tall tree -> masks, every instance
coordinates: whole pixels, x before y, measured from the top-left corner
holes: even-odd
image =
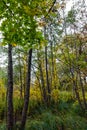
[[[27,113],[29,101],[30,93],[30,88],[31,74],[31,67],[32,53],[32,49],[30,49],[28,55],[28,65],[27,76],[26,89],[25,94],[24,105],[22,113],[22,117],[21,122],[20,130],[24,130],[25,129],[25,125],[27,117]]]
[[[14,123],[13,118],[13,69],[12,56],[12,45],[10,44],[8,44],[8,82],[7,95],[7,130],[12,130],[13,128],[13,121]]]

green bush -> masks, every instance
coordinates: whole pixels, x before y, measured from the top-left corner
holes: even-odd
[[[75,100],[71,92],[63,91],[61,92],[59,92],[59,99],[69,103],[76,101]]]
[[[70,104],[68,104],[68,103],[61,100],[60,101],[57,107],[57,108],[59,112],[66,112],[70,110]]]
[[[86,122],[85,118],[81,118],[80,116],[72,115],[71,113],[67,114],[69,113],[66,114],[54,115],[52,112],[48,111],[46,112],[45,112],[40,115],[36,118],[32,120],[27,121],[26,130],[58,130],[62,129],[67,130],[75,130],[73,129],[78,130],[86,130],[87,128],[87,120]]]
[[[29,125],[27,124],[26,130],[43,130],[44,122],[35,120],[31,121]]]
[[[41,115],[35,120],[33,120],[29,122],[27,122],[26,130],[58,130],[58,127],[59,129],[62,125],[62,121],[61,118],[58,117],[54,115],[50,112],[49,111],[47,112],[42,113],[42,115]]]
[[[83,117],[87,117],[87,110],[81,108],[77,101],[73,103],[72,107],[72,111],[76,114]],[[83,104],[83,106],[84,106],[84,105]]]
[[[19,112],[19,114],[22,110],[23,106],[23,99],[18,98],[20,99],[16,98],[14,98],[14,112]]]
[[[86,130],[87,128],[87,121],[83,118],[82,117],[69,114],[68,114],[63,118],[64,122],[65,130]]]
[[[4,123],[0,125],[0,130],[6,130],[6,123],[5,125]]]

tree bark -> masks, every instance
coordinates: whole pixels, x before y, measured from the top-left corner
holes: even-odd
[[[13,70],[12,57],[12,45],[9,44],[8,47],[8,82],[7,95],[7,130],[13,130],[13,121],[14,123],[13,118]]]
[[[49,105],[51,96],[50,97],[51,92],[49,83],[49,79],[48,70],[48,66],[47,53],[47,45],[45,48],[45,59],[46,71],[46,82],[48,93],[48,97],[47,95],[48,99],[47,98],[48,102],[48,106]]]
[[[31,74],[31,67],[32,53],[32,49],[29,50],[28,59],[28,69],[27,76],[26,87],[25,96],[23,109],[22,114],[22,118],[20,128],[20,130],[24,130],[25,128],[25,127],[27,116],[28,107],[30,94],[30,88]]]

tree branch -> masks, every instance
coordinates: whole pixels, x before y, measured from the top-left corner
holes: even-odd
[[[51,11],[54,6],[54,5],[56,2],[56,0],[54,0],[52,5],[45,16],[44,15],[44,20],[46,18]]]

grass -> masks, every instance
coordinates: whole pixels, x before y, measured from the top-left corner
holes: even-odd
[[[81,110],[79,105],[77,101],[73,98],[72,94],[64,91],[63,92],[55,91],[52,93],[55,97],[52,98],[51,104],[49,108],[45,107],[42,103],[40,99],[40,96],[38,96],[38,98],[35,98],[35,96],[32,96],[31,98],[29,107],[28,112],[28,117],[26,125],[26,129],[24,130],[87,130],[87,112],[83,113],[85,112]],[[19,130],[18,129],[20,122],[19,122],[21,117],[21,113],[23,105],[23,100],[17,99],[19,98],[14,98],[14,111],[16,114],[17,118],[16,118],[17,120],[15,128],[15,130]],[[6,130],[6,126],[5,123],[1,122],[4,120],[5,117],[4,117],[6,110],[6,105],[5,100],[3,103],[1,99],[0,102],[0,117],[1,123],[0,121],[0,130]],[[35,95],[37,96],[37,94]],[[4,118],[2,118],[3,116]]]
[[[80,116],[76,115],[72,115],[72,114],[67,112],[65,115],[61,113],[60,115],[57,115],[57,113],[55,114],[48,110],[48,111],[43,112],[42,114],[37,116],[38,117],[30,120],[27,120],[26,129],[27,130],[87,130],[87,120],[86,122],[85,118],[81,118]]]

